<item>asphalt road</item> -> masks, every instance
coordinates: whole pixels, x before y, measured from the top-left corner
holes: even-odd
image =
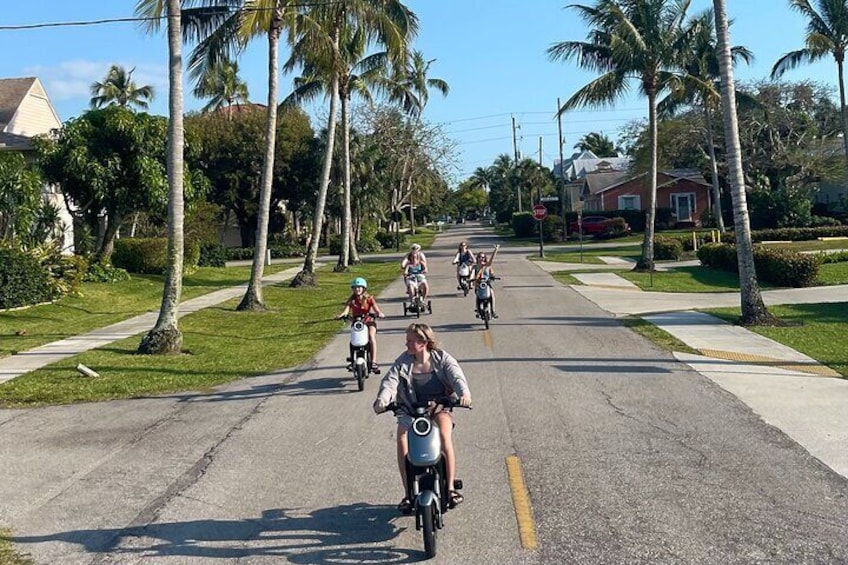
[[[475,410],[457,412],[458,475],[465,480],[465,504],[447,514],[436,563],[848,563],[848,482],[813,458],[780,431],[765,424],[743,404],[525,260],[534,249],[502,250],[496,261],[498,318],[487,333],[472,312],[472,300],[456,293],[451,257],[460,237],[468,237],[474,250],[490,249],[495,240],[477,227],[457,226],[429,251],[434,313],[422,318],[434,327],[445,348],[460,360],[471,386]],[[399,516],[394,508],[402,494],[394,460],[394,422],[390,415],[375,416],[370,409],[378,384],[373,376],[361,394],[343,367],[348,338],[342,333],[307,366],[235,383],[212,391],[86,405],[0,412],[0,526],[12,527],[16,543],[40,564],[153,563],[405,563],[423,560],[423,547],[412,518]],[[505,460],[514,455],[520,459],[531,499],[538,549],[521,547]],[[390,318],[380,324],[380,355],[383,367],[403,349],[402,285],[397,281],[379,299]]]

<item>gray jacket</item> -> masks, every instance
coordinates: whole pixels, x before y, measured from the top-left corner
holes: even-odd
[[[396,359],[392,367],[382,379],[376,400],[387,406],[393,399],[408,411],[417,400],[412,382],[411,374],[414,357],[406,351]],[[437,376],[445,386],[446,396],[455,395],[459,397],[466,395],[470,396],[470,390],[465,376],[456,359],[446,352],[441,350],[431,350],[430,355],[431,365]]]

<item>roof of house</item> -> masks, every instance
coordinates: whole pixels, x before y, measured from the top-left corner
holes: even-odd
[[[584,178],[585,184],[588,189],[588,194],[594,195],[605,191],[613,186],[620,184],[628,179],[628,171],[596,171],[586,174]]]
[[[31,149],[32,145],[29,137],[0,131],[0,151],[19,151]]]
[[[637,178],[647,175],[647,171],[633,176],[626,171],[615,171],[613,172],[594,172],[586,175],[585,179],[589,188],[590,194],[596,194],[607,191]],[[663,182],[658,182],[658,188],[668,186],[682,180],[686,180],[698,184],[709,187],[710,185],[699,170],[695,169],[672,169],[657,171],[661,175],[670,176],[670,180]]]
[[[2,131],[11,120],[37,78],[33,77],[22,78],[0,79],[0,131]]]
[[[568,178],[583,178],[588,174],[597,171],[624,171],[629,168],[631,161],[629,157],[605,157],[599,158],[591,150],[585,150],[578,154],[574,154],[570,159],[565,160],[565,173]]]

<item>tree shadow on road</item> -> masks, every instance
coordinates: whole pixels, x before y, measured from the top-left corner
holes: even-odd
[[[21,545],[59,542],[74,545],[90,554],[96,554],[92,563],[108,562],[110,557],[130,555],[155,561],[156,557],[177,556],[233,560],[261,556],[277,556],[294,563],[409,563],[423,560],[423,552],[394,547],[390,544],[408,527],[398,525],[397,511],[393,506],[359,503],[306,511],[294,509],[274,509],[263,511],[259,517],[243,519],[211,519],[156,523],[134,527],[73,530],[37,536],[12,536],[7,539]]]

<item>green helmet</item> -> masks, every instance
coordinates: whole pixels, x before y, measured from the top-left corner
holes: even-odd
[[[362,287],[366,289],[367,289],[367,282],[364,278],[360,277],[356,277],[351,283],[351,288],[358,287]]]

